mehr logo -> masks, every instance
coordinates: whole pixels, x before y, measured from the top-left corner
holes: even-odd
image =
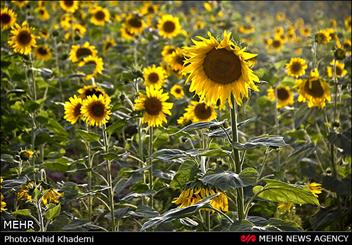
[[[256,242],[256,235],[252,234],[243,235],[245,234],[241,235],[240,238],[241,242],[246,243],[252,242]]]

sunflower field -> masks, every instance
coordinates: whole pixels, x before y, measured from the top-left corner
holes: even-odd
[[[20,220],[35,223],[28,231],[351,231],[351,2],[315,2],[145,1],[65,1],[1,1],[0,23],[1,29],[1,221]]]

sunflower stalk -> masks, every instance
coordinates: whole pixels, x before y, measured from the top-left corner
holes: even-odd
[[[234,159],[233,169],[235,173],[239,174],[242,170],[242,167],[240,159],[240,155],[238,149],[236,149],[235,144],[239,142],[238,139],[237,117],[237,112],[236,103],[234,97],[235,96],[231,94],[232,109],[231,110],[231,117],[232,137],[232,144]],[[237,195],[237,209],[239,221],[241,221],[245,219],[244,206],[244,197],[243,188],[238,188],[236,189]]]
[[[148,158],[149,164],[149,189],[151,192],[150,203],[150,207],[153,208],[154,204],[154,200],[152,190],[153,192],[153,166],[152,162],[153,146],[153,134],[154,132],[153,127],[149,127],[149,160]]]
[[[93,173],[92,170],[93,164],[93,160],[91,156],[91,147],[90,143],[86,141],[85,144],[88,155],[88,190],[89,194],[88,199],[88,217],[90,222],[92,219],[92,212],[93,200],[93,196],[91,195],[92,191],[92,177]],[[89,132],[89,128],[88,125],[86,126],[87,132]]]

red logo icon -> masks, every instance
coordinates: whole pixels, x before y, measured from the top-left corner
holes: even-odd
[[[246,234],[248,235],[241,235],[240,238],[241,242],[246,243],[252,242],[256,242],[256,235]]]

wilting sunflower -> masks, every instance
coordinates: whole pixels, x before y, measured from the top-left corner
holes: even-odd
[[[171,109],[173,105],[172,103],[166,102],[169,98],[168,93],[165,93],[161,90],[155,89],[152,87],[146,87],[146,94],[140,93],[138,97],[135,101],[134,110],[139,111],[144,111],[142,119],[142,123],[146,123],[150,127],[155,127],[160,126],[165,122],[167,122],[166,115],[171,115]]]
[[[22,8],[27,5],[29,1],[25,0],[12,0],[11,2],[15,5],[20,8]]]
[[[317,196],[322,193],[323,187],[322,189],[321,184],[314,182],[310,182],[312,183],[308,183],[306,186],[306,187],[315,197],[319,197]]]
[[[347,74],[347,70],[345,68],[345,64],[338,61],[336,61],[336,77],[340,77],[339,78],[343,77]],[[334,74],[334,61],[331,61],[330,66],[327,67],[327,74],[329,78],[333,78]]]
[[[127,27],[125,26],[127,25],[122,25],[120,29],[121,37],[123,39],[127,41],[130,41],[135,39],[136,38],[136,34],[131,33]]]
[[[305,60],[301,58],[291,58],[289,63],[287,64],[286,65],[287,74],[290,76],[297,78],[304,75],[307,68],[308,67]]]
[[[11,28],[16,22],[17,16],[15,12],[13,10],[6,7],[0,9],[0,20],[1,30],[6,30]]]
[[[35,9],[35,12],[38,16],[40,20],[45,21],[49,19],[50,17],[49,13],[45,7],[39,7]]]
[[[35,48],[35,53],[34,53],[36,58],[39,60],[46,61],[51,59],[52,55],[50,48],[46,45],[40,45]]]
[[[277,207],[278,211],[282,213],[290,213],[292,212],[294,208],[294,204],[292,203],[279,203]]]
[[[182,69],[183,70],[186,59],[184,54],[181,48],[176,48],[176,49],[171,55],[167,56],[166,61],[170,66],[174,72],[181,74]]]
[[[99,57],[90,55],[90,56],[85,57],[78,65],[84,72],[86,76],[85,77],[86,80],[89,80],[99,74],[102,74],[103,68],[104,62],[103,64],[103,59]]]
[[[64,108],[65,112],[65,114],[64,118],[69,122],[72,124],[75,124],[80,117],[81,115],[82,100],[81,98],[74,95],[73,97],[69,98],[69,101],[65,102]]]
[[[50,203],[54,203],[56,204],[58,203],[60,198],[65,194],[63,193],[61,193],[56,189],[51,188],[51,189],[44,191],[44,193],[42,197],[41,198],[43,205],[45,205],[45,206]]]
[[[319,73],[315,70],[316,71],[312,71],[310,77],[306,79],[302,80],[297,80],[295,85],[297,88],[299,94],[298,101],[301,102],[307,102],[309,108],[312,107],[317,107],[321,108],[325,107],[326,103],[326,101],[330,101],[331,100],[330,93],[330,89],[328,83],[320,78]]]
[[[184,91],[182,86],[178,84],[176,84],[171,88],[170,93],[177,99],[182,99],[184,96]]]
[[[227,100],[232,107],[231,94],[234,95],[237,104],[242,104],[242,97],[248,97],[248,88],[259,91],[254,82],[259,82],[259,79],[250,68],[252,66],[246,61],[254,58],[257,55],[245,52],[245,48],[241,49],[230,40],[231,33],[225,31],[223,40],[219,42],[208,32],[209,39],[200,37],[201,41],[193,40],[194,46],[185,48],[184,54],[187,58],[185,64],[184,73],[190,73],[186,81],[191,81],[190,92],[195,91],[200,97],[200,99],[208,104],[216,104],[220,99],[220,107],[224,106]]]
[[[84,100],[83,100],[81,108],[81,116],[86,123],[92,126],[96,126],[100,127],[105,124],[106,124],[110,117],[111,112],[110,107],[110,98],[102,95],[97,96],[95,95],[91,95],[93,96],[89,96]]]
[[[116,44],[115,39],[114,39],[110,37],[109,37],[105,39],[103,46],[103,50],[104,56],[112,47],[116,46]]]
[[[325,30],[321,30],[316,33],[314,39],[315,37],[315,42],[319,44],[326,44],[331,41],[331,37],[329,31]]]
[[[92,16],[90,20],[92,24],[99,26],[103,26],[110,21],[110,14],[109,9],[98,6],[96,6],[92,8],[90,12],[91,12]]]
[[[17,200],[19,200],[29,202],[33,200],[32,193],[36,186],[36,183],[33,181],[28,181],[25,185],[24,183],[18,192],[17,192],[16,196]]]
[[[160,66],[156,67],[157,66],[153,65],[143,69],[143,74],[146,88],[147,87],[152,86],[156,88],[157,89],[161,88],[165,82],[166,78],[166,74],[165,70],[161,67]]]
[[[91,43],[87,42],[86,42],[82,45],[73,45],[70,52],[69,58],[73,63],[81,61],[86,57],[91,56],[96,56],[97,54],[97,52],[95,46],[89,44]]]
[[[11,32],[11,36],[9,42],[8,40],[9,45],[13,48],[15,52],[20,53],[26,55],[30,54],[32,50],[32,48],[36,46],[36,36],[32,33],[34,30],[31,26],[30,28],[28,24],[25,20],[25,22],[23,22],[21,26],[16,23],[12,29]]]
[[[199,122],[208,122],[213,120],[217,118],[217,114],[214,107],[211,105],[208,106],[207,104],[203,102],[191,101],[190,105],[186,108],[185,112],[184,117],[189,119],[190,120],[194,123]]]
[[[35,153],[31,150],[23,150],[21,151],[20,151],[19,155],[21,159],[21,160],[26,161],[32,159],[32,158],[34,154]]]
[[[219,193],[219,195],[215,197],[210,201],[210,205],[214,208],[221,211],[226,212],[228,211],[228,199],[227,195],[223,192],[215,188],[206,187],[204,186],[199,186],[201,187],[190,188],[186,188],[186,189],[182,191],[178,198],[175,198],[172,202],[182,208],[193,205],[201,201],[209,196]]]
[[[172,45],[165,45],[162,50],[161,54],[163,59],[163,61],[167,62],[168,58],[168,56],[170,56],[175,50],[176,52],[176,47]]]
[[[267,97],[272,101],[278,100],[277,101],[277,108],[280,108],[291,105],[294,103],[293,93],[289,87],[287,86],[280,85],[275,88],[269,88],[267,92]]]
[[[136,14],[129,14],[126,18],[124,23],[126,28],[127,28],[128,32],[134,35],[139,34],[143,32],[145,28],[145,23],[142,17]]]
[[[160,36],[162,36],[164,38],[172,38],[176,36],[181,32],[181,28],[178,17],[175,17],[171,15],[167,14],[168,15],[163,15],[159,20],[157,26]]]
[[[66,12],[73,13],[79,8],[79,1],[67,0],[61,0],[60,3],[61,8]]]
[[[4,201],[4,197],[2,193],[0,193],[0,201],[1,205],[0,208],[0,212],[6,211],[7,210],[6,206],[6,202]]]
[[[83,100],[87,98],[89,96],[96,95],[98,98],[101,95],[108,98],[109,97],[107,93],[105,92],[103,88],[100,87],[95,84],[91,85],[87,85],[82,88],[79,89],[78,92],[80,94],[80,98]]]

